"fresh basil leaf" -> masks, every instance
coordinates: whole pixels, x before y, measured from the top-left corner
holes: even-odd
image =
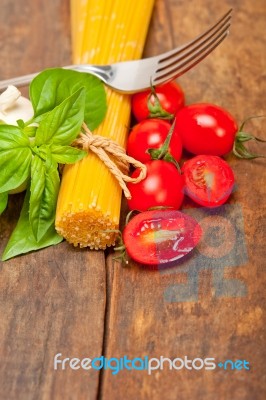
[[[37,126],[25,126],[23,129],[23,131],[27,136],[31,138],[35,137],[36,134]]]
[[[70,146],[51,145],[50,149],[52,154],[53,159],[58,163],[67,164],[71,164],[76,162],[80,160],[86,156],[87,152],[71,146]]]
[[[32,154],[30,147],[30,143],[28,138],[19,127],[8,125],[0,125],[0,193],[7,192],[18,187],[29,177]]]
[[[41,122],[36,132],[35,141],[35,145],[50,144],[70,145],[77,136],[80,130],[84,117],[85,94],[85,90],[82,88],[63,101],[60,105],[55,107],[54,110],[50,111]]]
[[[41,159],[44,161],[46,161],[49,154],[51,153],[49,145],[48,145],[42,144],[44,145],[36,146],[32,146],[32,152],[36,155]]]
[[[6,193],[0,193],[0,216],[3,213],[7,206],[8,200],[8,192],[4,192]]]
[[[37,155],[35,155],[32,161],[31,166],[31,173],[30,196],[29,219],[35,239],[38,241],[38,229],[40,221],[39,220],[40,214],[40,210],[42,207],[42,202],[45,188],[46,178],[45,162]]]
[[[25,147],[29,146],[30,143],[28,138],[18,126],[15,126],[6,124],[2,124],[1,126],[0,124],[0,151],[12,148],[18,148]]]
[[[103,83],[96,77],[90,74],[59,68],[53,68],[51,69],[46,69],[35,77],[31,83],[30,88],[30,99],[31,99],[34,111],[34,120],[39,122],[42,118],[42,115],[50,111],[60,104],[64,100],[81,88],[85,88],[85,107],[84,120],[90,130],[94,130],[102,121],[106,115],[107,105],[105,89]]]
[[[60,182],[57,164],[53,162],[49,156],[46,161],[41,160],[36,154],[32,160],[31,169],[30,201],[29,210],[29,219],[32,229],[33,235],[38,243],[44,236],[49,228],[54,223],[55,215],[56,205]]]
[[[50,226],[46,233],[41,240],[37,242],[33,234],[31,226],[29,220],[29,201],[30,193],[28,189],[25,197],[23,206],[18,223],[10,238],[2,256],[2,261],[4,261],[21,254],[36,250],[60,243],[64,239],[55,232],[54,224],[50,225]]]
[[[19,119],[16,121],[18,126],[22,129],[25,127],[25,122],[21,119]]]

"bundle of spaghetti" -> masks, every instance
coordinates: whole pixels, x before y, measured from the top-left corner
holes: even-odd
[[[121,189],[117,181],[101,160],[90,151],[85,158],[77,163],[65,166],[62,179],[58,200],[56,216],[56,230],[65,238],[76,246],[87,247],[94,249],[104,249],[108,246],[114,245],[117,235],[114,231],[118,229],[119,223],[121,200]],[[73,63],[109,64],[114,62],[139,59],[143,50],[153,6],[154,0],[136,0],[132,2],[125,0],[71,0],[71,15],[73,58]],[[125,148],[130,120],[130,96],[118,93],[106,87],[108,108],[105,119],[93,133],[109,138]]]

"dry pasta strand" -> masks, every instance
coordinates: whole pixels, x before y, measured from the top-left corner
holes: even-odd
[[[90,153],[84,159],[73,165],[65,165],[58,200],[56,216],[56,230],[65,238],[76,246],[102,249],[115,244],[117,233],[109,232],[118,228],[122,193],[121,188],[115,178],[101,160],[94,153]],[[136,0],[132,2],[125,0],[71,0],[71,22],[73,57],[73,63],[89,63],[104,64],[140,58],[142,53],[151,16],[154,0]],[[102,123],[93,133],[109,138],[125,148],[130,118],[130,97],[116,92],[106,87],[108,108],[106,117]]]

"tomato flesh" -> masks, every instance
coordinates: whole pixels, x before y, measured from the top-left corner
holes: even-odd
[[[123,239],[128,255],[134,260],[142,264],[151,265],[156,265],[165,264],[179,259],[183,257],[193,250],[199,241],[202,235],[202,231],[200,226],[194,218],[179,211],[173,210],[154,210],[141,213],[131,219],[123,231]]]
[[[232,170],[228,163],[219,157],[217,156],[203,155],[199,155],[185,162],[182,168],[182,171],[184,175],[185,185],[185,193],[193,200],[200,205],[208,207],[214,207],[219,206],[225,203],[229,197],[234,187],[234,175]]]
[[[232,150],[237,130],[238,129],[237,124],[233,117],[224,109],[216,105],[205,103],[187,105],[176,114],[175,131],[180,135],[183,146],[187,151],[197,155],[206,154],[221,156],[227,154]]]

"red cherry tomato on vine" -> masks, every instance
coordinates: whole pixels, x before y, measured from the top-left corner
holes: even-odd
[[[171,114],[173,114],[173,118],[177,111],[184,106],[184,93],[181,87],[174,81],[161,85],[155,86],[155,91],[160,103],[162,109]],[[156,114],[151,113],[148,107],[148,100],[152,90],[147,90],[134,94],[132,97],[132,111],[137,121],[141,121],[145,119],[150,118],[156,117],[160,118],[160,116]],[[150,98],[151,106],[154,106],[154,97],[153,94]]]
[[[132,196],[132,197],[128,202],[129,209],[134,210],[145,211],[150,208],[159,206],[166,207],[171,207],[177,210],[181,205],[184,197],[183,190],[184,183],[183,178],[175,166],[175,165],[169,162],[161,160],[153,160],[146,163],[145,164],[147,168],[147,174],[146,178],[138,183],[128,183],[128,188]],[[140,174],[137,168],[130,176],[136,177]]]
[[[171,262],[181,258],[189,253],[197,244],[201,238],[202,232],[201,227],[194,218],[179,211],[173,210],[153,210],[140,213],[133,217],[126,226],[123,232],[123,241],[127,252],[130,257],[141,264],[154,265],[166,264],[167,262]]]
[[[185,162],[182,168],[182,171],[184,175],[185,185],[185,193],[193,200],[200,205],[208,207],[215,207],[224,204],[232,192],[234,184],[234,175],[232,170],[228,163],[218,156],[204,155],[198,155]]]
[[[207,154],[220,156],[226,154],[232,150],[235,138],[238,128],[236,122],[229,112],[222,108],[216,105],[205,103],[201,103],[184,106],[176,115],[175,130],[181,137],[183,147],[188,151],[196,155]]]
[[[151,156],[148,152],[149,149],[158,149],[163,145],[171,127],[171,125],[169,122],[159,119],[148,119],[142,121],[134,126],[129,136],[127,144],[127,151],[128,155],[144,163],[151,160]],[[176,161],[180,160],[182,153],[182,145],[181,140],[179,135],[173,132],[168,150],[169,153],[173,156]]]

